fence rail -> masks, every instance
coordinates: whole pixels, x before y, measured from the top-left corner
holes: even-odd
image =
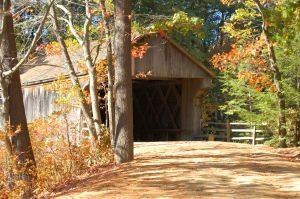
[[[259,132],[260,133],[264,132],[265,131],[261,129],[257,129],[258,126],[264,126],[262,125],[253,125],[249,123],[239,122],[232,122],[230,123],[228,119],[226,123],[222,122],[209,122],[207,123],[209,127],[203,128],[202,131],[207,133],[203,133],[199,135],[192,136],[196,139],[211,139],[209,135],[213,135],[214,138],[227,141],[227,142],[234,141],[243,141],[247,140],[251,141],[254,146],[258,141],[263,141],[266,139],[263,137],[257,137]],[[235,134],[240,134],[238,135]]]

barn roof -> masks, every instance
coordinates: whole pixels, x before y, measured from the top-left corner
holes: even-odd
[[[21,81],[23,86],[32,85],[50,82],[54,81],[57,77],[57,76],[61,74],[68,75],[68,70],[65,66],[65,61],[62,55],[52,55],[50,56],[40,56],[33,60],[32,60],[23,67],[21,71]],[[134,37],[133,43],[141,41],[145,37],[153,36],[160,37],[165,40],[171,45],[175,48],[181,53],[192,63],[197,66],[197,67],[211,78],[214,78],[215,76],[212,72],[205,67],[201,62],[197,60],[193,57],[184,49],[178,44],[166,35],[162,35],[157,33],[150,33]],[[87,75],[78,69],[80,68],[78,67],[84,58],[81,49],[77,48],[73,48],[75,49],[71,49],[70,54],[71,58],[78,76],[82,76]],[[106,46],[102,45],[99,52],[98,59],[105,59],[106,55]],[[93,43],[92,53],[95,55],[96,43]],[[186,70],[190,70],[187,67]]]
[[[185,55],[188,59],[198,66],[199,68],[203,70],[212,78],[216,77],[215,76],[215,74],[211,71],[201,62],[195,58],[186,50],[175,41],[171,38],[165,34],[163,32],[163,34],[155,32],[154,33],[150,33],[141,35],[138,36],[133,39],[133,43],[136,42],[138,42],[144,38],[150,36],[157,36],[162,38],[166,40],[167,41],[180,52]]]
[[[21,79],[22,85],[26,86],[27,85],[31,85],[45,83],[54,81],[58,75],[65,74],[63,75],[68,75],[69,72],[66,66],[65,60],[62,54],[55,54],[57,55],[43,56],[39,56],[32,60],[22,67],[21,72]],[[77,76],[84,76],[87,75],[78,68],[80,64],[84,59],[82,51],[77,47],[70,50],[70,56],[72,60]],[[106,55],[105,45],[102,45],[99,52],[98,59],[104,59]],[[97,44],[93,43],[94,48],[92,48],[92,54],[95,54],[95,48]]]

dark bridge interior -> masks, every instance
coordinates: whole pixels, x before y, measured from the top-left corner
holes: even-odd
[[[157,81],[136,80],[133,82],[133,86],[134,124],[134,141],[174,141],[180,139],[181,125],[181,100],[182,88],[180,80],[163,80]]]

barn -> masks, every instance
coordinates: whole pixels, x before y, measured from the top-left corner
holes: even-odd
[[[190,140],[193,134],[200,132],[201,108],[201,100],[205,93],[212,85],[212,81],[214,74],[210,71],[200,62],[187,53],[182,47],[167,36],[155,33],[138,36],[132,41],[136,44],[148,43],[149,47],[145,54],[142,58],[132,58],[133,101],[134,125],[134,137],[136,141],[152,141],[175,140]],[[64,59],[59,55],[54,55],[41,58],[33,65],[25,67],[22,71],[21,77],[26,115],[29,123],[37,118],[46,117],[57,109],[53,102],[57,94],[45,89],[45,85],[49,84],[55,80],[59,74],[69,74],[64,66]],[[80,109],[75,106],[70,118],[74,121],[80,120]],[[83,58],[81,52],[74,51],[71,53],[73,64]],[[105,48],[100,54],[100,58],[105,58]],[[78,71],[77,75],[83,78],[87,75]],[[146,74],[142,78],[141,74]]]

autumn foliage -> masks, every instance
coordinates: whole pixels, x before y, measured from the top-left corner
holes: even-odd
[[[76,91],[79,88],[71,85],[70,80],[63,75],[59,75],[55,81],[44,88],[57,94],[53,106],[57,107],[57,111],[50,116],[46,118],[37,119],[29,125],[30,134],[32,138],[32,144],[35,157],[37,164],[37,179],[35,183],[35,188],[34,193],[38,194],[50,192],[56,187],[61,187],[70,182],[76,180],[76,176],[82,174],[102,165],[106,165],[113,162],[113,154],[110,143],[110,136],[108,131],[104,125],[102,127],[101,142],[96,148],[91,145],[88,132],[80,128],[81,121],[76,121],[70,120],[72,114],[80,99]],[[8,198],[6,197],[18,198],[22,190],[23,185],[19,184],[13,191],[7,191],[6,186],[5,177],[10,167],[5,160],[8,158],[3,145],[0,145],[0,194],[0,198]],[[105,63],[99,62],[99,66],[105,67]],[[85,98],[89,101],[89,94],[85,93]],[[14,136],[10,132],[9,137]]]
[[[31,135],[34,139],[32,144],[37,164],[37,179],[35,183],[35,188],[34,192],[37,194],[51,192],[54,187],[58,187],[70,182],[76,180],[76,176],[89,171],[98,165],[107,165],[113,161],[113,155],[111,150],[109,134],[105,127],[103,127],[101,140],[102,141],[98,148],[91,147],[87,133],[80,132],[78,128],[79,124],[66,119],[64,111],[59,111],[45,119],[38,119],[30,125],[30,131]],[[8,160],[5,151],[4,146],[0,144],[0,194],[0,198],[17,198],[22,190],[22,184],[18,185],[15,190],[9,191],[6,188],[5,177],[8,171],[6,161],[1,160]]]
[[[263,39],[259,38],[253,42],[247,44],[240,47],[238,44],[233,44],[229,52],[220,53],[213,56],[211,61],[214,67],[218,69],[222,72],[231,71],[236,71],[237,78],[245,81],[249,85],[253,87],[258,91],[261,91],[265,89],[269,89],[275,93],[276,89],[270,76],[268,72],[270,71],[268,64],[269,64],[266,58]],[[241,64],[247,66],[242,68]]]
[[[143,58],[147,51],[150,47],[148,43],[143,43],[145,44],[139,44],[141,45],[135,44],[132,46],[132,50],[131,51],[132,57],[141,59]]]

